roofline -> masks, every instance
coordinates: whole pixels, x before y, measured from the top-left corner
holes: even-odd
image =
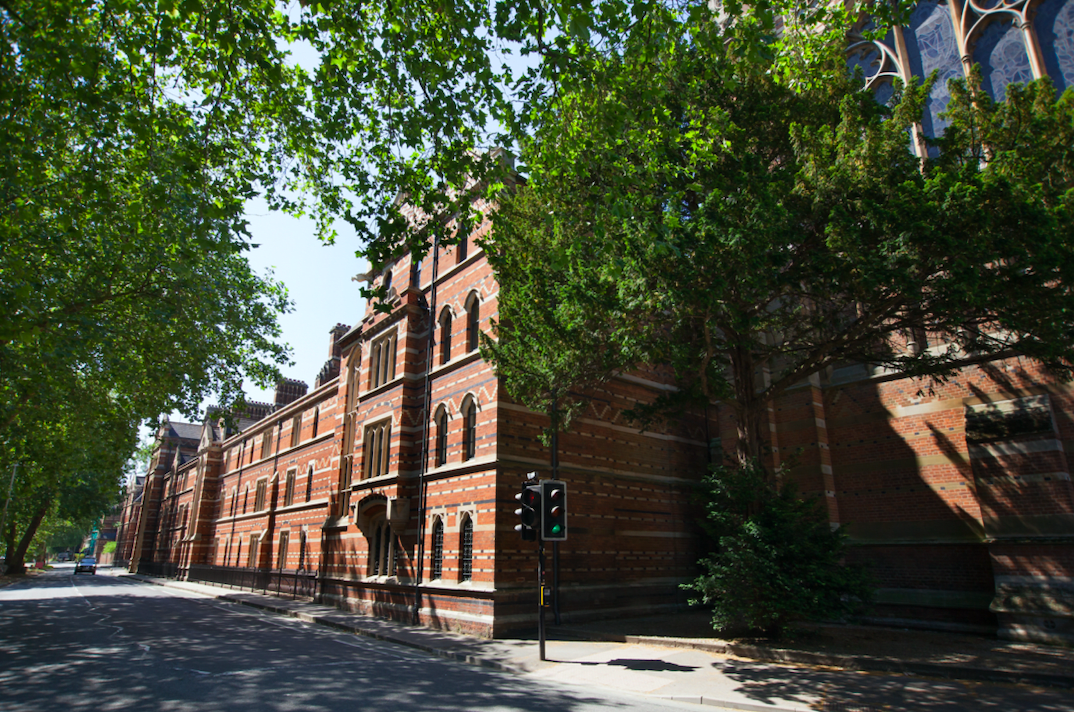
[[[295,411],[304,410],[312,400],[323,399],[330,387],[338,388],[339,375],[337,375],[313,391],[259,420],[252,426],[245,431],[240,431],[231,437],[220,442],[219,447],[225,448],[245,437],[250,437],[251,430],[255,436],[261,432],[263,423],[277,419],[281,421],[287,417],[292,416]]]

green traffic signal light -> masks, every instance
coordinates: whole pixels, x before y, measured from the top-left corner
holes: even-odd
[[[541,519],[540,525],[541,539],[545,541],[564,541],[567,537],[567,525],[566,486],[565,482],[558,480],[546,480],[541,482],[541,499],[540,503]]]

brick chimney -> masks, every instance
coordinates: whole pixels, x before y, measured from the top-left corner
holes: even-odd
[[[277,410],[305,396],[309,387],[305,382],[293,379],[282,379],[276,386],[274,405]]]
[[[338,323],[330,331],[330,346],[329,357],[337,359],[341,358],[341,348],[339,343],[341,338],[349,331],[350,327],[346,324]]]
[[[319,388],[322,384],[326,383],[339,375],[341,360],[341,352],[340,339],[349,331],[350,327],[346,324],[339,323],[330,330],[330,345],[329,358],[325,363],[316,378],[314,388]]]

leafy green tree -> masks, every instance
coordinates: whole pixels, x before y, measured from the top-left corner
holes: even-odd
[[[25,412],[8,430],[7,446],[18,446],[0,452],[0,472],[15,474],[13,493],[5,503],[6,517],[1,534],[6,547],[7,573],[22,574],[26,555],[35,551],[34,540],[43,547],[56,521],[91,522],[106,513],[120,498],[129,454],[136,442],[138,421],[95,388],[80,390],[70,388],[62,394],[72,400],[49,403],[47,416],[27,419]]]
[[[222,4],[197,1],[90,0],[72,3],[49,0],[8,0],[0,4],[0,221],[0,465],[5,473],[19,466],[18,482],[4,526],[10,565],[17,569],[43,521],[97,516],[111,502],[138,423],[178,409],[193,416],[206,396],[216,391],[225,403],[239,398],[244,377],[266,385],[278,376],[276,365],[286,360],[286,348],[278,343],[277,315],[289,307],[285,288],[269,277],[254,274],[244,252],[250,248],[243,215],[245,202],[259,191],[275,196],[286,182],[287,158],[301,152],[291,141],[306,131],[304,72],[289,65],[282,43],[291,24],[269,0]]]
[[[394,0],[340,0],[332,3],[306,2],[291,32],[314,49],[320,60],[311,77],[310,108],[318,126],[304,150],[305,198],[327,236],[332,218],[343,218],[364,242],[362,252],[377,267],[407,247],[423,254],[437,232],[442,243],[466,234],[477,219],[475,197],[496,198],[504,183],[506,165],[489,157],[488,149],[497,146],[513,150],[558,113],[562,97],[592,87],[604,57],[648,44],[657,53],[668,46],[668,37],[693,34],[716,22],[730,50],[770,64],[786,84],[808,82],[807,71],[833,36],[840,37],[856,11],[841,3],[806,3],[793,0],[714,3],[709,0],[513,0],[398,3]],[[912,2],[877,3],[879,25],[905,15]],[[403,213],[409,204],[421,208],[420,217]]]
[[[701,561],[703,572],[696,580],[682,586],[698,595],[690,603],[707,605],[713,609],[712,625],[718,631],[744,625],[778,638],[788,624],[797,620],[828,620],[859,611],[871,598],[870,578],[862,567],[843,564],[845,532],[831,529],[822,504],[812,497],[801,498],[792,481],[771,480],[760,465],[740,467],[715,466],[703,481],[705,509],[702,525],[715,544],[715,551]]]
[[[578,389],[604,381],[618,364],[627,359],[626,346],[615,342],[606,313],[615,306],[615,287],[601,278],[601,269],[586,259],[586,240],[576,229],[584,223],[585,206],[559,203],[553,208],[537,199],[534,192],[524,189],[503,194],[497,216],[497,238],[482,245],[495,272],[508,278],[511,289],[500,291],[498,311],[513,323],[526,323],[526,330],[507,328],[512,338],[493,340],[483,335],[482,354],[495,362],[511,395],[550,417],[550,431],[566,429],[585,400]],[[587,307],[579,310],[580,302],[572,292],[585,290]],[[560,218],[569,213],[574,217],[570,221],[551,220],[550,210]],[[604,305],[599,309],[587,308],[595,302]],[[572,250],[584,253],[574,259]]]
[[[879,105],[844,68],[841,43],[828,46],[808,81],[784,82],[773,60],[735,53],[718,22],[675,31],[664,23],[660,42],[639,42],[594,64],[591,85],[561,96],[555,113],[524,151],[534,202],[545,207],[502,213],[491,241],[496,255],[528,248],[543,235],[574,236],[546,244],[544,258],[559,274],[557,311],[537,318],[509,296],[549,270],[544,264],[518,265],[497,275],[501,285],[500,353],[520,352],[510,342],[526,344],[533,330],[569,329],[573,314],[601,323],[611,370],[667,363],[681,387],[661,407],[722,401],[732,409],[738,426],[737,461],[744,465],[764,458],[764,411],[774,398],[814,373],[847,361],[875,364],[909,375],[942,375],[962,365],[1014,352],[1030,355],[1065,375],[1074,363],[1074,297],[1066,287],[1074,273],[1074,224],[1071,220],[1074,95],[1056,101],[1047,80],[1011,90],[1004,105],[956,84],[948,133],[938,143],[938,157],[922,161],[912,154],[907,130],[919,119],[927,87],[905,87],[888,106]],[[542,371],[548,356],[538,349],[524,369],[506,359],[498,363],[515,395],[538,406],[548,385],[530,386],[518,373]],[[942,348],[920,349],[925,334],[944,336]]]
[[[249,247],[242,217],[245,200],[259,188],[271,188],[285,149],[284,122],[302,123],[299,82],[275,44],[281,28],[271,1],[225,6],[196,2],[58,2],[37,0],[0,5],[0,203],[0,300],[5,304],[0,330],[0,434],[10,427],[27,403],[47,400],[51,383],[89,370],[97,383],[144,418],[179,408],[191,414],[208,391],[219,390],[226,401],[237,396],[243,374],[265,383],[276,375],[274,365],[285,358],[274,317],[288,304],[282,285],[253,274],[243,253]]]

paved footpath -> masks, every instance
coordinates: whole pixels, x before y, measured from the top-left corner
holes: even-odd
[[[100,569],[100,574],[128,577],[150,583],[173,587],[418,649],[443,657],[538,679],[605,688],[722,709],[775,711],[880,712],[913,711],[944,712],[956,710],[1074,712],[1074,670],[1049,670],[1034,684],[1017,684],[1001,671],[952,666],[928,676],[901,672],[870,672],[844,669],[855,661],[804,655],[792,664],[745,659],[682,639],[629,638],[627,642],[575,639],[586,632],[579,626],[563,626],[553,630],[546,647],[546,661],[539,660],[537,641],[530,639],[482,639],[396,623],[344,611],[328,606],[202,584],[130,575],[121,570]]]

